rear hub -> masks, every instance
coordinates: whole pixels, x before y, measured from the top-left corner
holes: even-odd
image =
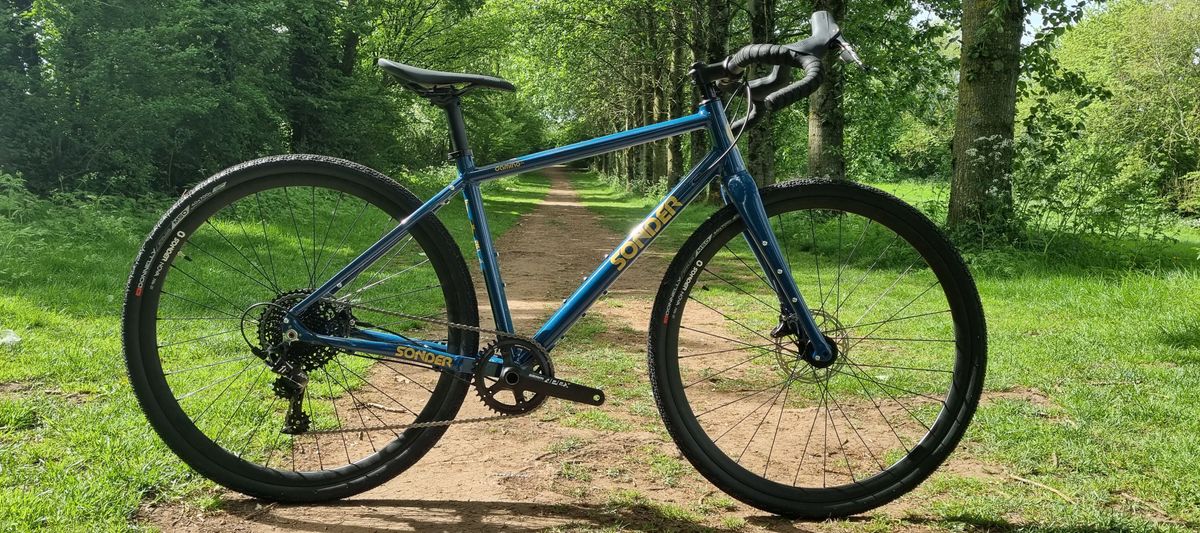
[[[300,289],[282,293],[271,302],[265,305],[258,318],[257,336],[260,346],[267,352],[273,352],[277,359],[281,358],[292,365],[307,372],[321,368],[337,354],[337,350],[331,347],[314,345],[302,342],[293,342],[286,333],[292,328],[285,322],[288,310],[313,291],[309,289]],[[332,336],[347,336],[354,323],[354,319],[349,308],[325,301],[320,301],[314,304],[299,317],[303,327],[314,333]]]

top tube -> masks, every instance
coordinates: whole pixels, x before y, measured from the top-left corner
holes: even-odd
[[[518,173],[525,172],[581,159],[675,136],[692,131],[706,128],[709,124],[709,112],[703,105],[696,113],[670,120],[567,145],[519,157],[480,168],[474,168],[462,174],[463,179],[468,182],[480,182]]]

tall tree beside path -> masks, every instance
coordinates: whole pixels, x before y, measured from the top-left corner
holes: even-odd
[[[1021,0],[963,0],[960,75],[953,150],[954,164],[947,224],[957,233],[974,237],[1009,234],[1013,229],[1013,196],[1011,178],[1014,150],[1013,140],[1017,82],[1020,71],[1020,45],[1024,8]]]
[[[749,170],[761,187],[775,183],[775,159],[774,155],[775,147],[773,125],[773,113],[760,108],[760,118],[748,131],[748,142]],[[747,5],[749,14],[751,31],[751,43],[776,43],[775,30],[776,0],[749,0]],[[753,71],[753,77],[765,75],[770,72],[770,67],[756,66]]]
[[[845,117],[842,105],[843,85],[842,71],[837,59],[837,52],[830,52],[824,60],[824,76],[819,87],[809,98],[808,137],[808,169],[810,175],[840,180],[846,178],[846,163],[843,148]],[[846,5],[844,0],[814,0],[813,11],[825,10],[830,12],[839,24],[845,24]]]

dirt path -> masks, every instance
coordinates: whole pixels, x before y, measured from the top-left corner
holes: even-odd
[[[290,506],[267,504],[232,493],[222,493],[219,511],[207,512],[192,508],[166,507],[147,510],[145,518],[152,524],[170,531],[204,530],[247,531],[400,531],[419,530],[480,531],[501,528],[535,529],[639,522],[632,514],[644,511],[643,506],[614,510],[550,490],[558,476],[559,462],[546,462],[551,446],[561,441],[599,441],[599,431],[562,427],[552,422],[542,422],[536,415],[515,420],[452,427],[435,448],[422,461],[399,477],[372,491],[340,502],[313,506]],[[564,170],[550,169],[552,185],[546,200],[525,216],[497,242],[516,330],[531,333],[623,237],[601,225],[583,207]],[[661,257],[648,256],[639,265],[640,273],[614,288],[614,294],[650,295],[665,266]],[[644,432],[620,434],[634,439],[628,443],[615,443],[618,453],[632,445],[661,440]],[[640,302],[628,307],[600,306],[596,309],[619,309],[620,315],[641,316],[642,330],[647,311]],[[469,396],[460,416],[482,416],[489,412]],[[490,323],[490,310],[485,303],[481,309],[481,321]],[[644,335],[630,338],[636,350],[644,343]],[[481,303],[488,300],[476,277]]]
[[[820,531],[858,529],[853,523],[798,523],[771,517],[726,498],[682,460],[662,427],[649,395],[644,360],[647,318],[655,291],[671,253],[660,249],[644,253],[637,270],[626,276],[592,310],[593,343],[581,345],[568,336],[555,351],[557,374],[586,383],[598,376],[589,365],[571,366],[571,355],[584,349],[619,350],[627,364],[616,378],[621,391],[611,391],[609,404],[596,410],[553,400],[531,416],[500,422],[452,426],[431,453],[410,470],[378,488],[344,501],[309,506],[267,504],[232,493],[221,493],[218,511],[204,511],[190,507],[170,506],[144,510],[143,519],[167,531],[468,531],[619,528],[642,530],[701,531],[715,528],[748,531]],[[565,170],[547,170],[552,182],[548,197],[497,242],[517,331],[530,334],[624,236],[600,225],[581,203]],[[960,456],[945,469],[956,474],[987,478],[997,473]],[[881,514],[898,519],[920,505],[909,496],[884,508]],[[490,413],[469,395],[460,416],[482,416]],[[919,522],[895,527],[910,531],[932,530]],[[484,304],[480,320],[490,326],[490,310]],[[481,303],[488,301],[476,278]]]

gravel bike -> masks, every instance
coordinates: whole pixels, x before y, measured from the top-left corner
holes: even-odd
[[[725,492],[759,509],[787,516],[821,518],[859,513],[891,501],[917,486],[945,460],[961,438],[979,401],[985,370],[986,330],[977,289],[959,254],[935,224],[910,206],[879,190],[848,182],[809,180],[757,187],[736,146],[737,137],[765,108],[778,110],[808,95],[818,85],[827,51],[862,65],[833,19],[823,11],[812,16],[812,37],[787,45],[755,44],[713,64],[695,63],[689,74],[703,98],[695,114],[483,166],[475,166],[459,101],[474,89],[516,90],[511,83],[495,77],[425,70],[381,59],[379,67],[447,113],[457,177],[424,202],[394,180],[353,162],[313,155],[282,155],[242,163],[212,176],[184,194],[151,231],[133,266],[124,303],[123,336],[130,381],[149,422],[170,448],[199,474],[238,492],[280,502],[315,502],[351,496],[398,475],[428,453],[450,425],[526,415],[553,398],[595,406],[605,402],[604,392],[557,375],[550,353],[572,325],[714,179],[725,205],[698,227],[678,252],[661,282],[649,321],[647,360],[653,396],[673,441],[698,472]],[[695,131],[707,131],[712,148],[531,336],[515,331],[479,187],[487,181]],[[435,213],[462,193],[492,314],[492,328],[482,326],[471,275],[457,242]],[[492,411],[487,417],[455,418],[470,390]],[[747,116],[730,123],[721,92],[747,96]],[[752,63],[774,67],[765,77],[745,82],[744,71]],[[438,450],[452,459],[471,450]]]

